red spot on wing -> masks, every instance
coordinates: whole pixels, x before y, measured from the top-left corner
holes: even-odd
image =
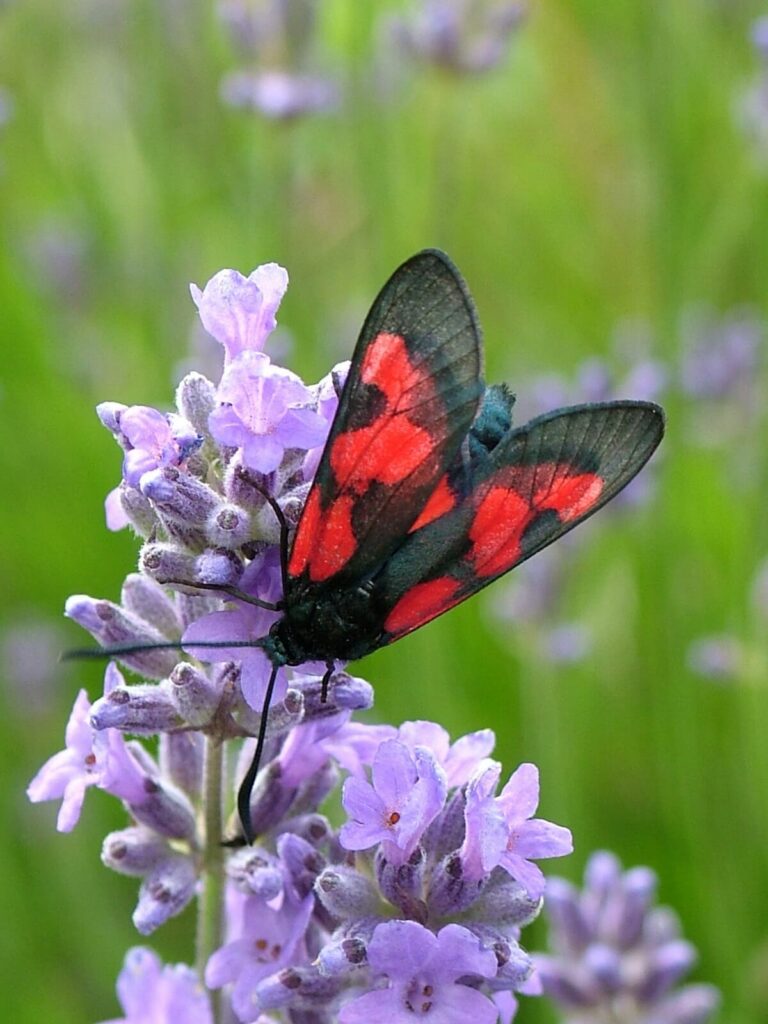
[[[404,594],[391,610],[384,624],[384,629],[391,634],[401,635],[407,633],[452,607],[460,598],[454,599],[460,585],[459,580],[446,576],[422,583],[416,585]]]
[[[447,474],[441,478],[436,488],[428,500],[421,513],[409,530],[411,534],[439,518],[456,506],[457,500],[455,493],[451,490]]]
[[[413,365],[404,339],[398,335],[380,333],[369,345],[361,365],[360,377],[364,383],[374,385],[385,397],[385,406],[370,425],[338,434],[330,451],[330,463],[338,488],[362,493],[374,481],[392,485],[402,481],[428,460],[435,450],[435,440],[429,430],[414,423],[407,415],[419,406],[423,409],[437,398],[434,383],[427,368]]]
[[[352,524],[352,513],[356,503],[376,483],[389,488],[408,480],[425,480],[434,474],[444,436],[441,431],[430,427],[429,422],[440,423],[444,409],[430,369],[426,363],[414,364],[403,336],[382,332],[371,341],[361,361],[359,375],[362,383],[374,386],[384,401],[378,401],[374,418],[363,426],[342,429],[331,442],[326,457],[334,480],[323,491],[327,505],[320,509],[320,487],[313,488],[298,530],[289,565],[289,573],[295,576],[306,571],[313,582],[321,582],[343,569],[358,547]],[[436,498],[447,511],[446,496],[442,491]]]
[[[479,504],[469,534],[472,547],[469,557],[477,574],[483,576],[499,573],[519,559],[521,553],[520,544],[523,531],[532,517],[529,502],[516,492],[501,484],[491,488]]]
[[[538,516],[547,511],[556,511],[560,522],[568,522],[584,515],[592,508],[602,492],[604,480],[596,474],[575,472],[568,464],[544,463],[538,465],[505,467],[492,477],[477,507],[469,536],[472,545],[469,558],[477,575],[481,577],[497,575],[506,571],[522,557],[522,539],[526,529]]]
[[[320,491],[316,488],[312,488],[304,507],[298,528],[294,540],[289,561],[288,569],[289,575],[296,576],[301,574],[306,567],[312,552],[312,546],[321,522],[322,512],[320,505]]]
[[[390,485],[400,482],[432,456],[434,444],[429,433],[413,424],[402,414],[390,418],[385,414],[384,422],[377,421],[371,426],[341,434],[335,440],[330,454],[331,466],[337,480],[343,480],[344,488],[361,493],[374,481]]]
[[[337,498],[323,514],[323,528],[322,543],[310,553],[310,576],[313,581],[318,582],[324,581],[342,569],[358,548],[352,525],[352,511],[355,499],[351,496],[346,495]]]

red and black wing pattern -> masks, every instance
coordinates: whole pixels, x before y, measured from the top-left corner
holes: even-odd
[[[473,469],[471,484],[459,498],[448,478],[440,483],[454,494],[453,508],[430,519],[422,514],[423,526],[411,533],[373,581],[385,616],[380,646],[392,642],[443,613],[563,535],[612,499],[641,469],[662,439],[664,424],[663,411],[653,403],[624,401],[575,407],[550,413],[510,432]]]
[[[293,543],[288,566],[288,585],[290,591],[356,582],[370,575],[397,549],[447,469],[473,421],[483,391],[481,337],[473,302],[459,273],[443,253],[425,249],[399,267],[380,292],[362,328],[332,428]]]

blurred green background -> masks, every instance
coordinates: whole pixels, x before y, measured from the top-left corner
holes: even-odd
[[[102,501],[119,477],[120,453],[92,411],[104,399],[170,408],[175,381],[201,350],[187,282],[202,284],[218,269],[279,261],[292,278],[279,318],[292,337],[289,365],[313,382],[349,352],[369,301],[397,263],[426,244],[446,248],[470,282],[486,332],[487,378],[508,380],[523,406],[543,374],[561,374],[577,401],[586,359],[601,359],[620,381],[628,361],[615,344],[631,327],[665,368],[669,430],[648,499],[598,517],[580,542],[553,549],[558,585],[540,615],[516,618],[523,572],[358,668],[376,687],[380,720],[435,718],[456,734],[491,725],[507,768],[529,759],[541,766],[543,816],[572,827],[577,852],[547,869],[577,880],[591,850],[610,847],[629,865],[648,864],[659,872],[661,899],[677,909],[701,959],[695,975],[721,987],[728,1024],[765,1022],[768,1003],[768,690],[766,686],[766,595],[755,581],[767,549],[763,336],[735,386],[690,389],[681,370],[696,317],[710,321],[715,345],[723,341],[723,317],[746,315],[758,335],[765,314],[768,256],[767,65],[749,39],[754,19],[768,8],[746,0],[552,0],[532,6],[497,66],[483,74],[454,74],[404,57],[383,29],[383,17],[410,5],[386,0],[321,0],[311,67],[334,80],[341,100],[333,110],[281,122],[221,101],[221,77],[247,64],[213,3],[200,0],[28,0],[0,5],[0,275],[2,475],[2,802],[0,972],[7,1021],[92,1022],[116,1015],[114,983],[125,949],[139,941],[130,921],[137,883],[105,871],[98,860],[102,836],[125,822],[117,802],[93,791],[74,834],[56,835],[54,805],[29,806],[23,790],[42,762],[62,745],[64,724],[79,685],[100,693],[100,667],[56,665],[57,650],[84,640],[59,614],[70,592],[117,598],[122,577],[135,566],[136,540],[105,530]],[[168,960],[190,960],[191,911],[151,938]],[[552,1020],[549,1009],[528,999],[519,1014],[523,1024]],[[558,653],[551,631],[568,623],[577,639]],[[528,948],[543,948],[544,932],[538,924],[523,939]],[[690,645],[707,636],[720,637],[702,650]]]

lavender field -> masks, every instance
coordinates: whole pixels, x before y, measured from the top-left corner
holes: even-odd
[[[0,3],[0,418],[4,485],[0,633],[4,839],[0,852],[3,1003],[12,1022],[163,1024],[425,1022],[549,1024],[762,1024],[768,1016],[768,416],[768,6],[749,0],[530,0],[8,0]],[[267,602],[281,596],[276,535],[232,483],[232,465],[263,475],[295,525],[337,404],[332,367],[349,358],[372,299],[395,268],[424,247],[445,250],[468,282],[484,332],[485,379],[515,392],[514,423],[567,405],[635,398],[664,406],[667,436],[641,474],[594,519],[437,621],[354,664],[335,689],[342,733],[322,732],[326,711],[308,666],[283,685],[274,719],[316,731],[301,758],[271,740],[282,775],[256,789],[254,819],[270,838],[269,883],[236,860],[225,936],[219,924],[223,866],[235,795],[226,785],[216,841],[198,777],[174,805],[147,812],[138,789],[174,773],[169,734],[190,736],[190,774],[209,769],[215,687],[236,694],[221,770],[233,774],[241,737],[254,735],[265,682],[250,650],[229,668],[174,667],[181,656],[164,651],[107,671],[107,686],[155,700],[159,681],[199,685],[202,704],[152,704],[154,719],[105,718],[104,662],[58,660],[62,651],[104,639],[96,598],[120,603],[125,577],[163,557],[249,568]],[[280,380],[302,420],[257,430],[227,418],[245,387],[233,368],[250,346],[252,380]],[[158,598],[151,597],[154,618],[238,615],[233,641],[266,633],[265,609],[212,597]],[[420,831],[408,839],[382,838],[365,815],[421,785]],[[275,915],[296,901],[269,971],[232,942],[258,942],[257,898]],[[258,526],[229,546],[193,519],[208,498],[231,517],[244,509]],[[421,859],[418,899],[382,867]],[[279,812],[267,804],[301,764],[301,798]],[[101,771],[105,734],[136,777]],[[412,1003],[406,949],[435,1005]],[[168,467],[191,486],[182,512],[167,488]],[[508,831],[492,860],[484,814]],[[65,761],[37,774],[58,750],[76,700]],[[481,895],[446,895],[457,870]],[[125,608],[150,599],[133,576]],[[207,618],[195,639],[221,637]],[[311,799],[308,780],[329,778]]]

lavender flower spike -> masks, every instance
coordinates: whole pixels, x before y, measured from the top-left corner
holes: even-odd
[[[550,954],[535,956],[537,974],[545,992],[566,1016],[587,1024],[598,1024],[606,1020],[636,1021],[657,1024],[707,1024],[719,1004],[719,992],[710,985],[691,985],[675,988],[695,961],[695,949],[681,939],[677,919],[667,908],[652,906],[657,878],[648,868],[635,868],[623,873],[619,861],[611,854],[599,851],[590,858],[585,871],[585,885],[581,891],[562,879],[550,879],[544,908],[550,923]]]

